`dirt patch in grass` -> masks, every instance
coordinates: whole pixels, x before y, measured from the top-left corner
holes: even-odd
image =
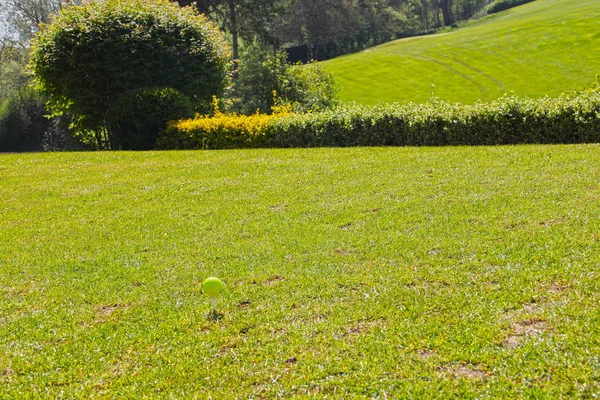
[[[529,303],[522,304],[520,308],[510,309],[506,310],[504,314],[504,319],[506,320],[513,321],[519,319],[524,319],[533,315],[542,313],[546,307],[546,304],[542,302],[533,302]]]
[[[348,249],[338,248],[337,248],[333,250],[333,253],[338,254],[336,255],[346,256],[352,253],[352,251]]]
[[[557,217],[559,218],[555,218],[548,220],[541,221],[538,223],[542,226],[547,228],[556,225],[563,224],[565,221],[566,220],[562,217]]]
[[[522,344],[523,338],[523,336],[516,335],[510,334],[512,335],[507,335],[504,340],[504,345],[510,349],[514,349],[518,347]]]
[[[97,316],[98,315],[103,315],[108,316],[115,312],[117,309],[122,308],[126,308],[126,306],[122,304],[114,303],[116,304],[105,305],[99,306],[96,311]]]
[[[270,206],[270,210],[277,212],[283,211],[285,210],[287,206],[283,204],[278,204]]]
[[[274,327],[269,330],[269,331],[273,336],[278,337],[286,334],[287,332],[287,330],[283,327]]]
[[[239,302],[236,306],[239,308],[245,309],[250,307],[251,303],[249,300],[246,300]]]
[[[538,318],[525,320],[511,323],[511,333],[506,336],[504,342],[507,347],[514,348],[521,346],[525,339],[538,337],[552,330],[552,328],[545,320]]]
[[[351,335],[357,335],[364,334],[368,333],[375,328],[383,326],[385,321],[382,319],[378,319],[376,320],[363,320],[357,321],[345,327],[344,333],[342,335],[343,337]]]
[[[344,290],[344,291],[353,293],[362,292],[366,290],[370,287],[367,283],[361,282],[353,282],[351,283],[337,283],[337,287]]]
[[[25,282],[19,287],[6,287],[0,290],[4,291],[3,297],[5,297],[8,299],[22,299],[38,290],[38,286],[36,282],[30,281],[29,282]]]
[[[234,343],[232,344],[222,346],[217,352],[216,351],[215,357],[221,357],[228,356],[234,354],[235,350],[234,350],[237,346],[238,345]]]
[[[562,284],[554,282],[550,285],[549,291],[553,293],[563,293],[569,289],[570,287],[570,285],[566,284]]]
[[[450,287],[450,283],[446,282],[442,280],[434,279],[428,279],[426,280],[416,280],[411,282],[406,285],[408,287],[416,290],[439,289],[446,288]]]
[[[504,317],[510,321],[509,326],[509,331],[504,337],[504,346],[513,349],[520,346],[529,338],[537,338],[553,330],[552,326],[548,323],[546,319],[536,315],[540,314],[547,309],[556,305],[554,302],[540,301],[541,302],[524,303],[521,308],[507,311]]]
[[[533,320],[528,320],[516,322],[510,325],[511,327],[516,334],[533,336],[538,335],[543,332],[549,329],[547,322],[541,319],[531,319]]]
[[[116,311],[121,310],[125,310],[129,308],[129,305],[117,303],[112,304],[100,305],[95,308],[95,317],[91,323],[93,324],[102,323],[106,322]]]
[[[475,365],[469,364],[459,364],[448,367],[445,372],[451,376],[457,379],[480,380],[484,380],[488,378],[489,374],[481,368]]]
[[[13,370],[9,368],[4,369],[0,370],[0,385],[6,384],[10,384],[11,380],[11,378],[14,374]]]
[[[276,284],[285,280],[285,278],[279,275],[276,275],[272,276],[263,281],[262,284],[265,286],[271,286]]]
[[[424,361],[430,359],[436,355],[436,354],[434,351],[426,349],[420,349],[416,352],[418,359],[419,359]]]
[[[542,303],[536,302],[534,303],[527,303],[522,305],[522,308],[521,313],[528,314],[534,314],[543,311],[544,306]]]

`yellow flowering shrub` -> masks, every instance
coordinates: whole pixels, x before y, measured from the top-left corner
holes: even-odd
[[[169,122],[167,129],[158,140],[157,147],[163,149],[219,149],[264,147],[268,145],[266,138],[266,132],[271,121],[291,113],[290,106],[277,106],[273,108],[273,114],[268,115],[258,113],[248,116],[234,113],[226,114],[220,111],[217,102],[213,100],[214,116],[202,116],[198,115],[192,119],[177,120]]]

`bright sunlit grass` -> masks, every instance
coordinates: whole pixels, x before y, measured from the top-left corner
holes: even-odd
[[[332,398],[498,398],[521,397],[537,398],[584,397],[600,393],[600,232],[600,147],[592,145],[453,148],[377,148],[240,151],[0,155],[0,398],[129,398],[289,398],[313,395]],[[219,276],[227,286],[218,299],[219,320],[207,318],[211,305],[199,285],[208,276]]]
[[[323,63],[327,70],[332,71],[340,89],[341,101],[369,104],[410,100],[416,102],[426,102],[432,95],[453,102],[473,103],[478,100],[489,101],[511,91],[520,96],[557,96],[567,90],[587,88],[594,81],[600,65],[600,5],[597,0],[537,0],[528,4],[486,17],[467,26],[448,33],[393,41],[358,53],[340,57]]]

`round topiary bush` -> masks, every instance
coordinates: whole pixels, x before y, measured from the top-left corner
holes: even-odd
[[[155,88],[153,89],[138,89],[124,95],[109,108],[107,121],[110,142],[113,149],[136,150],[148,150],[154,148],[160,131],[165,129],[168,121],[177,119],[190,118],[194,115],[192,105],[188,97],[173,88]]]
[[[105,131],[109,108],[113,102],[132,91],[148,87],[173,88],[189,97],[197,111],[201,112],[209,108],[212,96],[221,94],[227,82],[227,74],[230,51],[217,27],[188,7],[181,8],[165,0],[109,0],[84,5],[65,8],[51,23],[43,27],[33,41],[30,67],[33,72],[40,90],[50,98],[50,105],[55,113],[69,112],[80,130]]]

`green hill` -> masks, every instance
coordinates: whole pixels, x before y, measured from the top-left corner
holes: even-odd
[[[355,54],[343,56],[321,63],[334,74],[341,89],[340,97],[343,102],[355,101],[366,105],[380,102],[409,101],[422,102],[428,100],[433,90],[434,95],[444,100],[472,103],[479,99],[490,100],[512,90],[519,95],[538,96],[557,95],[566,90],[587,87],[600,71],[600,2],[596,0],[538,0],[528,4],[486,17],[448,33],[397,40]]]

